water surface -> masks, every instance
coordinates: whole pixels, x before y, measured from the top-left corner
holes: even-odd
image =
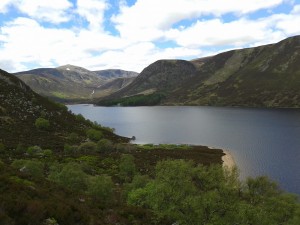
[[[69,105],[68,108],[73,112],[77,114],[81,114],[92,121],[96,121],[103,125],[115,128],[117,134],[130,137],[135,135],[136,139],[135,143],[167,143],[184,144],[203,145],[230,150],[240,170],[242,179],[248,176],[267,175],[278,182],[282,188],[288,191],[300,194],[300,110],[294,109],[253,109],[231,108],[209,107],[167,107],[163,106],[149,107],[95,107],[92,105]]]

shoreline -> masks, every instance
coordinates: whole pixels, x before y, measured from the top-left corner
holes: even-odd
[[[223,150],[223,153],[226,155],[222,156],[222,160],[223,162],[222,164],[224,168],[233,169],[236,165],[234,158],[231,153],[227,150]]]

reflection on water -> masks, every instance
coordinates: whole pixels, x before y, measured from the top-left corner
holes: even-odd
[[[90,105],[69,105],[69,109],[77,114],[80,113],[87,118],[93,121],[96,121],[106,126],[114,127],[117,134],[130,137],[134,135],[136,138],[136,143],[167,143],[203,145],[227,149],[231,151],[240,169],[242,178],[247,176],[266,175],[279,182],[281,186],[286,190],[300,194],[300,110],[292,109],[251,109],[207,107],[96,107]]]

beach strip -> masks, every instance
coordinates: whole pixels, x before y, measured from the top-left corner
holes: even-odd
[[[223,151],[225,155],[223,157],[222,155],[223,167],[228,167],[226,168],[231,169],[235,167],[236,165],[236,164],[232,155],[228,150],[223,150]]]

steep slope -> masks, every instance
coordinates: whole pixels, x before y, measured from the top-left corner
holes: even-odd
[[[191,63],[187,61],[181,60],[160,60],[150,65],[142,71],[140,75],[129,85],[125,88],[114,94],[114,96],[124,95],[129,96],[139,94],[158,92],[168,92],[175,89],[180,86],[183,81],[188,79],[196,75],[196,67]]]
[[[133,72],[118,70],[90,71],[84,68],[71,65],[66,65],[61,67],[53,68],[43,68],[27,71],[16,73],[14,74],[17,76],[33,89],[36,92],[44,96],[46,96],[59,101],[81,101],[88,100],[95,96],[103,96],[102,89],[97,90],[101,86],[111,81],[116,78],[126,78],[135,76],[136,74]],[[106,91],[109,93],[111,93],[117,90],[112,88]]]
[[[92,125],[87,122],[69,113],[66,107],[60,104],[51,101],[33,92],[24,82],[0,69],[0,141],[9,148],[14,148],[19,144],[26,146],[30,146],[37,145],[42,147],[61,150],[63,147],[67,137],[71,133],[76,133],[84,138],[86,129]],[[35,125],[36,120],[41,117],[49,121],[51,126],[46,130],[40,130]],[[103,131],[110,137],[118,137],[105,131]]]
[[[200,76],[194,77],[182,85],[180,89],[173,92],[166,101],[170,104],[205,105],[237,106],[256,107],[300,107],[300,36],[296,36],[282,41],[276,44],[269,45],[246,49],[231,51],[217,55],[207,60],[206,63],[199,67],[198,72]]]
[[[106,80],[110,80],[118,78],[132,78],[138,76],[138,73],[136,72],[130,71],[126,71],[118,69],[109,69],[105,70],[93,71],[94,72],[103,79]]]
[[[168,61],[164,60],[156,62],[145,69],[131,84],[119,91],[99,101],[100,105],[109,105],[110,102],[123,104],[125,97],[128,103],[128,96],[138,96],[143,95],[143,99],[150,95],[161,94],[165,96],[154,104],[177,105],[207,105],[230,106],[263,107],[300,107],[300,36],[295,36],[282,41],[278,43],[252,48],[228,51],[214,56],[193,60],[189,62],[185,61]]]

